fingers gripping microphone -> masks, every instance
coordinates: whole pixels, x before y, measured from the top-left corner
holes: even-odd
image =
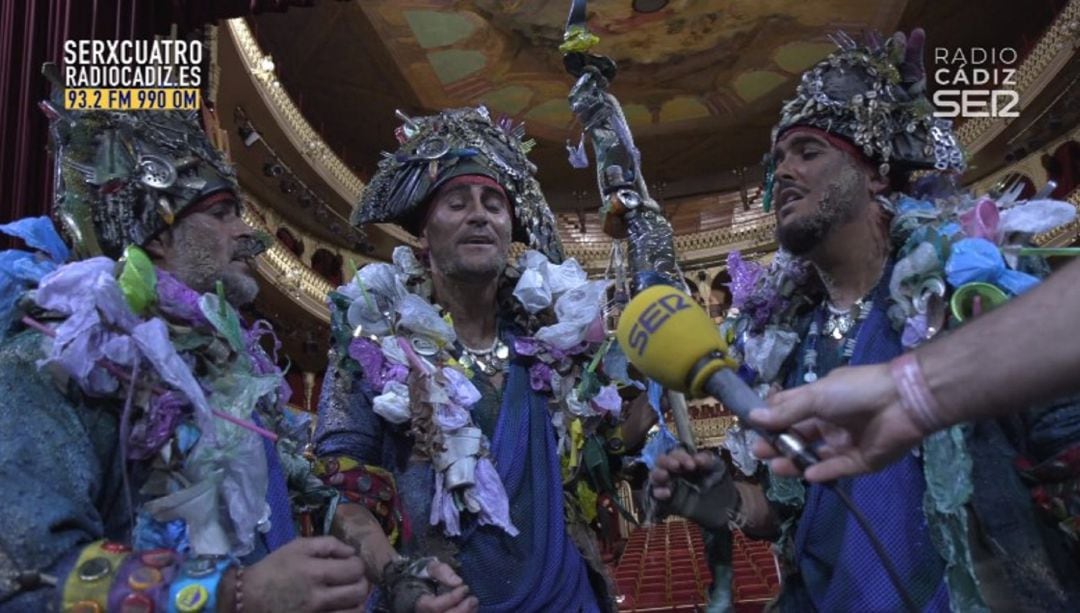
[[[737,365],[726,355],[727,345],[709,316],[686,294],[669,286],[655,285],[638,293],[622,312],[617,330],[617,339],[631,362],[644,373],[668,388],[682,391],[692,397],[711,396],[716,398],[744,422],[803,470],[820,460],[800,437],[791,432],[769,432],[754,425],[749,419],[750,410],[766,405],[731,369]],[[842,501],[867,535],[887,574],[908,611],[920,611],[865,516],[861,513],[845,490],[826,483]]]
[[[641,371],[667,388],[681,391],[692,397],[712,396],[804,470],[819,459],[800,437],[790,432],[769,432],[753,425],[749,418],[751,409],[765,406],[764,401],[731,370],[737,365],[726,355],[727,345],[711,318],[685,293],[667,285],[655,285],[640,292],[630,302],[621,315],[616,334],[618,341],[631,362]]]

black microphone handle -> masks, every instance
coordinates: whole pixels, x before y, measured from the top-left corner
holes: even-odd
[[[751,424],[749,414],[752,409],[766,406],[765,402],[741,379],[729,368],[721,368],[712,373],[702,387],[707,394],[717,399],[743,422],[768,441],[802,470],[820,461],[815,452],[794,432],[770,432]],[[907,610],[916,613],[921,610],[916,604],[880,541],[874,532],[865,516],[861,513],[845,490],[830,483],[826,483],[844,503],[865,533],[879,558],[890,580],[896,589]],[[699,360],[694,369],[695,374],[716,359],[716,355],[709,355]]]
[[[750,423],[749,414],[753,409],[765,407],[766,403],[734,372],[727,368],[722,368],[713,373],[706,381],[704,385],[704,391],[721,402],[724,407],[736,415],[739,419],[748,424]]]
[[[706,393],[720,401],[724,406],[738,417],[744,425],[748,426],[771,443],[802,470],[819,461],[816,455],[800,437],[792,432],[770,432],[754,425],[748,417],[752,409],[766,407],[765,402],[734,372],[726,367],[712,373],[705,382],[703,388]]]

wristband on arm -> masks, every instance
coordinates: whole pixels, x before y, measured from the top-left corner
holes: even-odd
[[[891,374],[899,395],[901,405],[911,416],[916,425],[926,435],[941,429],[946,425],[941,416],[939,404],[929,388],[915,354],[908,352],[891,361],[889,365]]]

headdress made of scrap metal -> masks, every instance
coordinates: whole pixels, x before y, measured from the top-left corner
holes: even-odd
[[[377,170],[365,189],[351,219],[354,225],[373,223],[396,223],[418,237],[421,230],[425,206],[437,188],[451,178],[467,174],[481,174],[494,179],[505,189],[514,213],[513,239],[541,252],[557,263],[564,257],[555,219],[535,178],[536,167],[526,158],[533,142],[524,140],[524,126],[505,119],[493,122],[486,107],[480,107],[445,110],[435,115],[414,118],[398,113],[404,124],[395,131],[401,145],[394,154],[384,153]]]
[[[966,166],[964,155],[957,141],[950,120],[934,117],[935,109],[927,97],[923,54],[925,33],[917,28],[907,37],[901,31],[884,40],[877,34],[870,34],[862,46],[843,32],[831,37],[840,48],[803,74],[794,98],[784,102],[779,123],[773,128],[771,141],[772,149],[785,131],[796,126],[809,126],[843,137],[852,143],[886,175],[890,169],[912,170],[929,169],[961,173]],[[767,185],[772,177],[767,168]]]
[[[55,155],[54,178],[54,205],[58,216],[73,242],[78,258],[103,254],[117,259],[128,245],[143,245],[174,222],[187,208],[213,194],[223,191],[237,192],[235,173],[223,156],[209,141],[200,123],[198,111],[67,111],[56,101],[41,103],[50,120],[50,133]]]

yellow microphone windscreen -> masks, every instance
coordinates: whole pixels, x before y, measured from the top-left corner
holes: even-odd
[[[685,293],[671,286],[656,285],[643,290],[631,300],[621,315],[616,333],[617,339],[630,361],[645,374],[667,388],[685,392],[700,392],[700,390],[689,390],[689,376],[696,363],[703,357],[715,351],[726,352],[726,346],[715,324],[704,310]]]

